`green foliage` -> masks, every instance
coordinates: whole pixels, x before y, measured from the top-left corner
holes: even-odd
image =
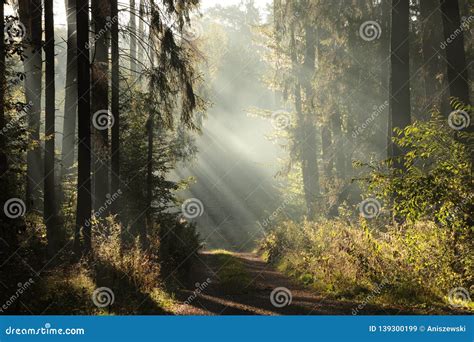
[[[359,166],[368,166],[371,171],[365,180],[367,197],[376,197],[385,204],[379,219],[363,219],[356,221],[348,217],[344,220],[322,220],[315,222],[282,222],[268,234],[261,244],[261,248],[269,262],[276,264],[284,271],[299,279],[303,283],[313,286],[320,290],[337,296],[357,298],[377,289],[376,301],[387,303],[439,303],[447,300],[449,292],[455,286],[469,288],[474,278],[473,269],[473,201],[472,164],[473,134],[454,129],[436,112],[430,121],[423,122],[417,121],[403,130],[397,130],[395,142],[406,152],[398,161],[402,168],[394,168],[394,160],[388,160],[374,165],[358,163]],[[457,107],[466,111],[472,111],[471,107]],[[391,219],[382,213],[391,213]]]
[[[402,227],[394,225],[387,227],[387,231],[383,234],[375,230],[364,229],[357,225],[351,225],[337,219],[329,221],[296,223],[292,222],[284,222],[264,239],[261,245],[262,251],[268,260],[279,267],[283,271],[304,283],[330,295],[347,298],[365,298],[366,294],[378,289],[378,293],[373,299],[383,303],[407,303],[411,304],[428,303],[439,303],[445,300],[454,285],[469,287],[472,277],[472,264],[465,258],[465,275],[453,270],[453,263],[457,258],[450,246],[451,237],[447,231],[432,222],[420,222]]]
[[[393,168],[390,160],[378,165],[374,166],[368,181],[368,190],[384,200],[396,218],[403,218],[412,223],[422,219],[432,219],[452,231],[457,231],[464,236],[472,230],[472,221],[474,185],[472,178],[472,163],[471,156],[473,148],[473,133],[461,133],[448,126],[448,121],[435,112],[433,118],[427,122],[417,121],[403,130],[397,130],[398,137],[394,141],[405,150],[406,154],[401,157],[402,169]]]

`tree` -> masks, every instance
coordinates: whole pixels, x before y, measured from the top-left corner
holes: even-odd
[[[317,156],[316,130],[315,125],[316,114],[314,104],[314,95],[312,81],[315,70],[316,28],[310,23],[306,21],[304,30],[305,48],[304,64],[300,75],[305,94],[305,110],[300,121],[300,128],[302,132],[301,140],[301,151],[302,163],[303,181],[308,212],[308,216],[311,220],[315,218],[316,201],[320,191],[319,186],[319,174]],[[298,111],[302,112],[301,107]]]
[[[44,0],[45,42],[45,53],[46,57],[45,66],[45,100],[46,104],[45,113],[45,136],[46,138],[44,156],[44,219],[47,231],[48,249],[50,256],[54,256],[58,249],[58,237],[57,224],[58,212],[56,199],[55,178],[55,81],[55,72],[54,25],[53,0]]]
[[[422,28],[422,35],[423,73],[425,96],[425,110],[430,109],[429,107],[436,106],[439,108],[445,107],[448,101],[444,97],[446,92],[443,91],[444,85],[442,81],[438,79],[438,76],[443,73],[443,68],[439,54],[439,44],[443,39],[443,35],[439,28],[441,24],[441,16],[439,10],[439,0],[426,0],[420,2],[420,17]]]
[[[114,20],[118,17],[118,7],[117,0],[110,0],[112,24],[111,29],[111,59],[112,63],[111,78],[111,114],[114,119],[114,124],[111,130],[111,193],[116,193],[120,188],[120,124],[119,101],[120,92],[119,75],[120,71],[119,58],[119,33],[118,20]],[[119,210],[119,198],[113,202],[112,211],[114,214],[118,214]]]
[[[137,69],[137,36],[136,13],[136,0],[130,0],[130,23],[129,27],[130,31],[130,66],[133,79],[136,77]]]
[[[25,25],[26,31],[26,44],[24,53],[25,93],[26,103],[30,104],[28,120],[29,139],[31,147],[27,153],[27,168],[26,191],[27,204],[31,209],[40,210],[40,196],[42,185],[42,161],[40,139],[40,126],[42,79],[42,0],[19,0],[19,13],[21,22]]]
[[[94,30],[94,58],[92,62],[91,83],[91,112],[94,113],[93,121],[94,154],[93,158],[94,162],[94,176],[93,180],[94,188],[94,208],[96,212],[103,206],[106,200],[106,196],[109,192],[109,158],[110,154],[108,137],[109,133],[109,125],[113,123],[109,116],[108,105],[108,65],[109,61],[108,57],[109,43],[108,31],[106,18],[110,15],[110,5],[109,1],[97,0],[92,0],[92,23]],[[99,120],[102,119],[106,119],[105,125]]]
[[[73,167],[75,154],[75,141],[77,114],[77,44],[76,21],[76,0],[65,0],[66,4],[67,22],[67,49],[66,66],[67,64],[65,87],[64,115],[62,144],[61,165],[61,179],[64,179],[71,174],[71,168]]]
[[[89,41],[89,4],[88,0],[76,0],[77,47],[77,68],[78,72],[77,76],[78,98],[78,166],[77,189],[76,227],[75,232],[75,248],[76,253],[82,252],[87,255],[91,249],[91,211],[92,207],[91,200],[91,137],[90,76],[90,65],[88,45]],[[81,246],[80,233],[82,230],[83,246]]]
[[[396,134],[393,129],[403,129],[410,124],[411,119],[410,112],[410,87],[409,58],[409,0],[392,0],[392,9],[390,53],[390,66],[391,64],[389,91],[390,91],[389,102],[389,136],[394,137]],[[389,157],[394,158],[395,165],[401,169],[402,165],[398,159],[404,152],[400,147],[392,142],[389,142]]]
[[[139,0],[139,12],[138,21],[139,19],[138,28],[138,35],[142,40],[145,35],[144,28],[144,21],[146,20],[145,13],[145,7],[144,0]],[[137,54],[137,58],[140,63],[143,63],[144,56],[143,41],[138,44]],[[137,72],[141,73],[142,69],[142,65],[140,64],[136,67],[138,67]]]
[[[458,0],[441,0],[441,9],[443,21],[444,43],[446,45],[447,75],[449,86],[450,95],[457,98],[461,101],[466,104],[470,103],[469,93],[468,76],[464,46],[463,28],[461,24],[459,6]]]

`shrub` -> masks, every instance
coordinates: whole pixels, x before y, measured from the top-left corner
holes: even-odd
[[[468,287],[473,272],[467,270],[468,264],[465,264],[467,274],[458,273],[453,267],[453,261],[456,257],[450,246],[450,233],[433,222],[424,221],[411,225],[392,225],[386,228],[386,232],[382,233],[377,230],[371,230],[365,225],[348,224],[340,220],[305,222],[299,224],[292,222],[284,222],[268,234],[261,244],[261,248],[268,260],[277,265],[283,271],[297,278],[302,282],[312,286],[323,292],[340,297],[355,298],[378,289],[381,295],[378,299],[393,302],[409,302],[413,303],[440,302],[448,295],[450,289],[456,286]]]

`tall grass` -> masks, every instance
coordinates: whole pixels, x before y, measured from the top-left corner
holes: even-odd
[[[350,224],[341,220],[328,220],[317,222],[284,222],[268,234],[261,244],[261,250],[268,261],[277,265],[280,269],[322,292],[345,298],[357,298],[376,291],[378,294],[374,300],[382,302],[421,304],[446,302],[450,289],[460,286],[469,288],[473,281],[472,262],[472,252],[466,249],[463,259],[456,255],[452,245],[452,236],[448,231],[429,221],[419,222],[413,225],[397,226],[393,225],[385,227],[386,231],[370,230],[366,224]]]

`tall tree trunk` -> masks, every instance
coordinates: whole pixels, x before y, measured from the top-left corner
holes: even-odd
[[[45,39],[45,114],[45,135],[46,139],[45,143],[44,160],[44,221],[46,225],[48,245],[48,250],[50,257],[55,256],[58,249],[58,215],[56,199],[55,178],[55,81],[55,54],[53,0],[44,0],[44,7]]]
[[[458,0],[441,0],[441,8],[443,20],[443,25],[445,41],[444,41],[446,53],[447,65],[447,74],[450,96],[458,99],[468,106],[470,102],[468,76],[468,72],[464,47],[464,36],[463,31],[465,27],[461,25],[460,16],[459,4]],[[468,113],[471,117],[470,125],[464,128],[463,131],[473,133],[474,127],[472,113]],[[470,142],[469,139],[460,138],[460,141],[469,146]],[[470,159],[474,162],[474,150],[470,147]],[[472,163],[471,170],[472,172]]]
[[[315,49],[314,45],[311,53],[311,47],[306,45],[305,63],[302,71],[298,61],[295,32],[295,25],[292,25],[290,35],[290,50],[293,72],[297,77],[294,93],[295,108],[297,115],[298,138],[296,143],[300,152],[304,193],[308,218],[312,220],[315,216],[316,197],[319,192],[319,181],[317,169],[316,150],[316,140],[313,120],[309,120],[312,97],[311,76],[314,71]],[[305,110],[303,108],[302,91],[302,87],[304,88],[306,97]],[[307,30],[306,43],[312,41]],[[313,62],[313,68],[310,67]]]
[[[93,59],[92,63],[91,84],[92,91],[91,96],[91,111],[97,119],[93,121],[94,153],[94,177],[93,181],[94,187],[94,209],[97,213],[107,200],[106,196],[109,192],[109,156],[110,156],[108,136],[109,130],[109,124],[114,123],[109,116],[108,107],[108,54],[109,44],[108,29],[106,25],[106,17],[110,15],[110,5],[109,1],[99,0],[92,0],[92,22],[95,34]],[[104,118],[106,115],[110,121],[103,125],[98,118]],[[102,214],[106,215],[107,211]]]
[[[391,71],[390,72],[390,83],[389,88],[390,92],[389,109],[389,136],[395,137],[394,129],[397,128],[403,129],[410,124],[410,99],[409,46],[409,0],[392,0],[392,6],[390,58]],[[394,158],[394,166],[398,168],[402,168],[399,158],[405,152],[397,145],[390,141],[389,150],[389,157]]]
[[[313,103],[313,92],[312,79],[314,74],[315,68],[316,38],[316,29],[311,25],[305,24],[305,54],[304,58],[303,71],[300,75],[302,85],[304,90],[305,96],[303,115],[301,145],[303,180],[308,213],[308,217],[310,220],[315,218],[316,203],[320,192],[319,185],[319,173],[317,159],[317,149],[315,119],[315,109]]]
[[[138,28],[138,38],[139,36],[141,40],[143,40],[145,36],[144,27],[145,13],[145,9],[144,0],[140,0],[139,3],[139,12],[138,21],[139,19]],[[138,43],[137,52],[137,59],[142,63],[143,63],[144,53],[143,42]],[[141,65],[137,65],[137,72],[141,74]]]
[[[111,113],[114,119],[114,124],[111,130],[111,193],[116,193],[120,188],[120,124],[119,101],[119,39],[118,20],[113,20],[111,31],[111,54],[112,66],[111,77],[112,81],[111,84],[112,88],[111,95]],[[112,19],[118,18],[118,13],[117,0],[111,0],[111,15]],[[112,206],[112,212],[118,216],[120,199],[116,199]]]
[[[342,122],[341,115],[339,111],[336,112],[331,115],[331,127],[333,135],[333,144],[338,147],[338,151],[335,155],[335,172],[339,178],[344,178],[346,173],[345,166],[345,160],[344,153],[340,149],[345,152],[344,146],[344,142],[342,130]]]
[[[40,138],[41,93],[42,89],[42,4],[41,0],[19,0],[19,9],[20,19],[26,28],[26,35],[27,45],[24,51],[25,58],[24,62],[25,82],[25,95],[26,101],[30,106],[28,118],[29,142],[34,146],[27,153],[27,166],[26,193],[27,205],[34,210],[40,210],[40,201],[43,177],[42,172],[42,162]]]
[[[76,0],[65,0],[67,15],[67,55],[66,60],[67,69],[66,71],[64,113],[61,165],[61,179],[67,178],[71,173],[74,162],[75,152],[75,143],[77,112],[77,63],[77,45],[76,22]]]
[[[443,21],[444,36],[445,40],[444,42],[445,46],[447,62],[447,73],[450,95],[457,98],[466,104],[470,103],[469,93],[468,76],[464,46],[463,27],[461,26],[459,6],[458,0],[441,0],[441,9]],[[471,130],[473,129],[473,125],[471,125]]]
[[[91,134],[90,81],[90,66],[88,46],[89,36],[89,5],[88,0],[76,0],[76,7],[77,39],[77,65],[78,73],[77,77],[78,91],[78,170],[77,193],[76,227],[75,236],[75,251],[88,254],[91,249],[91,168]],[[82,230],[83,244],[81,251],[80,233]]]
[[[443,73],[439,57],[439,43],[443,40],[443,36],[439,29],[441,22],[441,17],[439,13],[439,0],[425,0],[420,2],[420,15],[422,26],[422,43],[423,65],[423,75],[425,92],[424,111],[428,112],[433,107],[442,108],[447,109],[446,104],[450,102],[447,97],[447,93],[443,91],[444,85],[436,76]]]
[[[130,66],[132,74],[132,78],[135,79],[137,71],[137,39],[136,34],[137,36],[136,15],[136,0],[130,0],[130,23],[129,27],[130,31]]]
[[[322,151],[323,155],[324,165],[323,169],[326,180],[330,179],[332,175],[333,163],[333,158],[331,148],[333,143],[332,138],[332,133],[330,128],[329,123],[325,123],[321,128],[321,133]]]
[[[153,213],[152,209],[153,193],[153,160],[154,138],[154,118],[153,113],[150,113],[147,123],[148,144],[147,151],[147,179],[146,184],[147,190],[147,200],[146,225],[142,225],[142,227],[146,227],[146,229],[141,229],[140,233],[141,235],[142,247],[146,248],[148,247],[147,234],[147,230],[152,232],[153,226]]]

